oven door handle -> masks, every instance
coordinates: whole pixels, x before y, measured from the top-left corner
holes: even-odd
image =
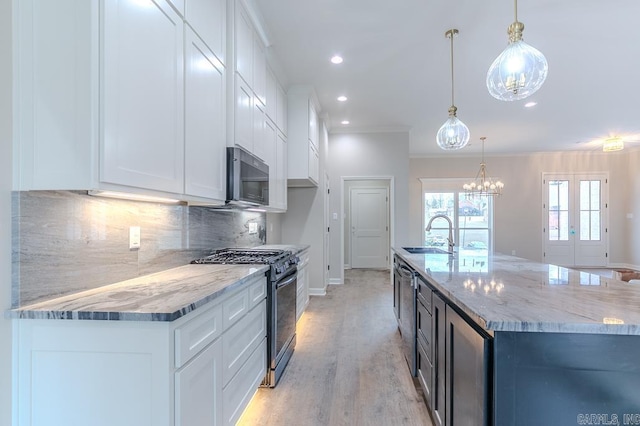
[[[296,268],[286,276],[276,283],[276,289],[278,289],[284,287],[293,283],[297,278],[297,268]]]

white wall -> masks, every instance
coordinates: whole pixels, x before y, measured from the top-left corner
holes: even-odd
[[[495,251],[510,254],[514,249],[518,256],[538,261],[542,261],[542,190],[541,177],[543,172],[609,172],[609,236],[610,244],[609,259],[612,264],[640,264],[639,250],[634,255],[629,249],[629,238],[631,234],[626,214],[630,207],[630,199],[640,192],[640,175],[636,174],[636,186],[634,191],[629,184],[631,162],[628,151],[617,153],[592,152],[543,153],[527,155],[486,157],[487,171],[491,176],[498,177],[506,184],[503,195],[496,200],[494,209],[495,231]],[[421,187],[418,178],[426,177],[473,178],[479,167],[479,158],[411,158],[410,187],[410,214],[412,244],[420,244],[422,224]],[[638,237],[638,228],[633,232]]]
[[[0,59],[0,114],[0,425],[7,426],[11,424],[12,354],[12,339],[10,321],[4,318],[4,313],[11,305],[11,195],[12,163],[12,58],[11,40],[12,24],[11,17],[12,13],[11,0],[0,0]]]
[[[340,231],[331,233],[330,249],[331,267],[330,275],[332,282],[341,282],[343,273],[341,253],[343,225],[341,215],[341,203],[344,198],[344,189],[340,187],[344,177],[365,177],[369,179],[377,177],[394,177],[394,208],[393,215],[394,240],[390,242],[392,246],[403,245],[410,241],[409,232],[409,213],[407,209],[409,205],[409,132],[403,132],[388,133],[369,133],[333,134],[329,136],[328,168],[332,189],[330,199],[331,229]],[[333,219],[333,214],[337,215],[337,219]]]

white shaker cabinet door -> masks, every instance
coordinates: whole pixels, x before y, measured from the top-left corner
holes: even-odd
[[[254,58],[253,53],[254,42],[253,37],[253,26],[247,13],[239,0],[235,2],[235,35],[234,39],[235,45],[235,57],[236,59],[235,68],[237,72],[247,84],[251,87],[253,86],[253,62]]]
[[[253,110],[253,149],[252,153],[263,161],[267,162],[268,158],[268,149],[267,144],[265,141],[265,115],[264,108],[257,98],[258,97],[254,97],[253,102],[254,107]]]
[[[188,27],[186,31],[185,96],[185,194],[215,199],[224,201],[226,193],[226,142],[225,95],[225,71],[222,65],[192,30]]]
[[[102,51],[102,73],[101,96],[102,100],[101,181],[105,182],[174,193],[183,193],[184,177],[184,137],[183,20],[165,0],[149,1],[103,0]]]
[[[235,143],[250,152],[253,152],[253,135],[254,131],[253,122],[254,113],[253,96],[252,92],[248,85],[237,75],[235,77],[236,82],[235,89],[235,114],[234,119],[235,139]]]
[[[181,370],[176,373],[175,380],[175,408],[176,426],[213,426],[222,424],[222,344],[220,339],[210,345]]]
[[[288,150],[287,146],[287,142],[284,136],[278,132],[276,138],[276,148],[275,153],[276,159],[275,180],[275,194],[276,202],[275,207],[285,212],[287,208],[287,167],[288,163],[287,154]]]
[[[226,0],[187,0],[185,7],[185,18],[187,22],[215,55],[219,61],[226,65]]]

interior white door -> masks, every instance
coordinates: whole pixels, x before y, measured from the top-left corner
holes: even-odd
[[[607,238],[608,230],[607,199],[608,195],[607,190],[608,179],[606,174],[546,174],[543,178],[544,191],[543,214],[545,221],[543,229],[544,237],[543,258],[545,262],[565,266],[607,266]]]
[[[389,243],[388,212],[388,188],[351,188],[350,193],[351,255],[351,268],[388,268]]]

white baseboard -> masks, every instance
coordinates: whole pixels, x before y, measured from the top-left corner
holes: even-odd
[[[312,296],[326,296],[326,288],[321,289],[315,288],[309,288],[309,295]]]
[[[329,285],[342,285],[343,283],[342,279],[338,278],[331,278],[329,282]]]

